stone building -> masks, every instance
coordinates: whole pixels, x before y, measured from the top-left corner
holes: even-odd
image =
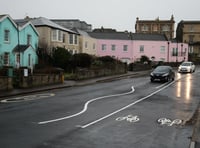
[[[199,58],[200,56],[200,21],[183,21],[183,20],[178,23],[176,33],[178,42],[181,42],[188,43],[189,47],[189,53],[193,53],[197,55]]]
[[[170,19],[168,20],[161,20],[158,18],[157,18],[154,20],[139,20],[138,16],[136,19],[135,30],[136,33],[158,34],[165,34],[169,41],[170,40],[174,38],[174,27],[175,23],[173,15],[172,15]]]

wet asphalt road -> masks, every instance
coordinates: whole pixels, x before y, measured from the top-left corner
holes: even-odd
[[[149,77],[130,78],[104,83],[99,83],[92,85],[78,87],[74,87],[35,94],[15,102],[3,103],[0,104],[0,147],[5,148],[131,148],[188,148],[190,143],[190,138],[192,135],[192,126],[184,125],[185,122],[191,118],[198,105],[199,101],[200,74],[198,70],[194,73],[190,74],[177,74],[175,82],[169,83],[150,83]],[[11,99],[17,100],[15,97]]]

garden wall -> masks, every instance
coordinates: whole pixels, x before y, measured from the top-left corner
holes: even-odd
[[[0,91],[5,90],[12,90],[13,88],[13,84],[12,77],[2,76],[0,76]]]

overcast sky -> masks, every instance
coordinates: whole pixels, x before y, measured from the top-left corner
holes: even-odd
[[[123,31],[127,30],[130,31],[135,32],[135,28],[136,17],[142,20],[153,20],[158,17],[162,20],[169,20],[173,13],[176,24],[182,20],[200,20],[200,0],[0,0],[0,14],[8,14],[14,19],[18,19],[26,17],[24,16],[35,17],[45,17],[49,19],[78,19],[92,25],[93,29],[95,28],[99,28],[102,26],[105,28],[112,28],[118,31]]]

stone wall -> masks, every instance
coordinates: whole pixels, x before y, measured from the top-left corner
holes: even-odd
[[[20,80],[19,87],[22,88],[27,88],[41,86],[55,84],[61,83],[63,82],[62,75],[58,74],[36,74],[38,75],[33,75],[26,77],[21,77]]]
[[[76,71],[75,78],[73,79],[79,80],[92,78],[106,76],[118,74],[122,74],[127,72],[125,67],[121,68],[118,68],[114,70],[112,69],[80,69]]]
[[[40,86],[55,84],[63,83],[64,80],[63,75],[59,74],[38,74],[36,75],[30,75],[26,77],[22,76],[23,77],[18,78],[17,84],[16,85],[16,81],[14,77],[2,76],[0,78],[0,91],[9,90],[11,90],[15,88],[13,87],[22,88],[28,88]]]
[[[12,90],[13,88],[13,84],[12,77],[2,76],[0,76],[0,91],[5,90]]]

